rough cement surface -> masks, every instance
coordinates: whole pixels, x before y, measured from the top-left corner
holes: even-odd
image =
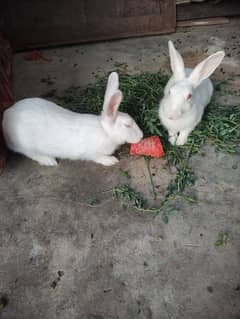
[[[191,205],[183,200],[177,200],[178,214],[171,216],[168,224],[164,224],[160,215],[154,218],[150,214],[136,211],[129,202],[114,199],[110,190],[115,186],[128,183],[143,193],[150,203],[154,203],[153,196],[145,161],[141,158],[130,159],[125,154],[117,166],[105,168],[94,163],[79,161],[61,161],[58,167],[42,167],[25,157],[11,154],[6,168],[0,178],[0,293],[7,296],[9,303],[0,313],[0,319],[114,319],[193,319],[240,319],[240,200],[239,196],[240,176],[240,155],[230,156],[215,152],[213,148],[205,147],[205,157],[194,156],[192,166],[197,177],[196,185],[190,190],[198,199],[197,204]],[[158,43],[166,50],[167,38],[181,39],[183,48],[191,36],[191,50],[197,57],[209,38],[218,36],[217,45],[232,46],[239,28],[239,19],[221,27],[199,28],[180,31],[170,36],[126,40],[90,45],[48,50],[44,52],[49,58],[64,56],[65,62],[29,62],[24,59],[25,53],[15,55],[15,98],[45,94],[52,86],[40,81],[50,75],[56,78],[53,86],[61,90],[77,82],[84,84],[91,80],[91,72],[100,65],[105,72],[113,68],[114,61],[127,62],[132,71],[159,70],[159,64],[151,60],[158,50]],[[166,163],[162,160],[154,160],[150,166],[157,192],[157,203],[161,199],[169,181],[174,175],[174,170],[166,170]],[[226,74],[218,72],[219,76],[234,76],[233,81],[238,82],[239,55],[233,49],[230,64],[224,66]],[[228,233],[228,240],[222,247],[214,246],[219,234],[223,231]],[[120,168],[129,171],[131,177],[130,181],[121,173]],[[80,66],[70,68],[76,58]],[[109,64],[103,60],[111,57],[115,60]],[[88,53],[76,57],[76,51]],[[139,54],[144,58],[141,62],[136,59]],[[162,59],[162,68],[166,64]]]
[[[240,275],[239,269],[240,257],[240,202],[238,192],[240,181],[240,174],[236,174],[240,164],[239,158],[215,153],[210,147],[205,158],[195,157],[192,163],[198,178],[194,191],[198,199],[198,204],[190,205],[183,201],[178,202],[179,211],[177,215],[171,217],[169,224],[164,224],[159,216],[154,218],[149,214],[141,214],[128,204],[122,205],[121,201],[113,199],[109,190],[115,186],[127,182],[119,172],[120,164],[110,169],[101,167],[92,163],[62,161],[57,168],[44,168],[21,156],[11,156],[6,169],[1,177],[0,192],[1,202],[1,291],[9,296],[9,304],[2,314],[2,319],[21,318],[192,318],[237,318],[240,311],[239,295]],[[227,231],[229,235],[228,242],[222,247],[214,247],[219,231]],[[64,272],[62,276],[57,275],[59,270]]]

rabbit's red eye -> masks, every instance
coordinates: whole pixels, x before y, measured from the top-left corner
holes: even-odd
[[[132,126],[129,124],[125,124],[124,123],[125,127],[130,128]]]
[[[192,94],[188,94],[187,99],[188,100],[190,100],[192,98]]]

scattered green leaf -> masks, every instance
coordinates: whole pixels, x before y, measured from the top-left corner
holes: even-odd
[[[128,171],[126,170],[124,170],[120,168],[119,170],[121,174],[122,175],[127,178],[130,179],[131,177]]]
[[[215,243],[216,248],[217,247],[224,246],[226,243],[228,239],[228,233],[223,231],[221,231],[220,233],[219,231],[218,237]]]
[[[134,207],[138,210],[144,212],[148,212],[150,213],[154,216],[159,215],[157,214],[162,213],[162,220],[166,223],[168,223],[169,217],[171,215],[175,214],[177,211],[176,207],[170,204],[166,201],[164,201],[161,206],[157,208],[151,207],[152,208],[147,208],[145,207],[146,203],[146,201],[142,196],[141,194],[137,192],[128,185],[121,185],[123,186],[115,187],[113,190],[113,195],[117,198],[127,199],[128,201],[132,202]]]
[[[125,185],[121,185],[123,186],[113,188],[113,195],[118,198],[120,197],[121,198],[126,199],[132,202],[134,207],[139,210],[140,210],[144,209],[144,205],[145,201],[141,195],[141,194],[137,192],[128,185],[127,184]]]

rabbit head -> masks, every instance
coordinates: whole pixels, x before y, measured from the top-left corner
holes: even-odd
[[[106,90],[104,99],[103,108],[101,116],[101,122],[103,127],[105,131],[112,140],[118,144],[131,143],[136,143],[140,141],[143,137],[143,133],[134,120],[130,115],[117,111],[120,105],[123,97],[122,93],[119,89],[119,80],[117,72],[112,72],[109,76]]]
[[[165,89],[164,95],[164,99],[162,101],[161,106],[168,115],[169,120],[176,120],[184,116],[184,114],[190,111],[193,106],[192,99],[195,93],[198,86],[206,79],[212,74],[222,61],[225,55],[223,51],[219,51],[213,54],[204,60],[196,66],[193,70],[185,69],[183,60],[181,56],[174,46],[171,40],[168,42],[170,58],[170,63],[173,74],[172,80],[170,79],[169,83]]]

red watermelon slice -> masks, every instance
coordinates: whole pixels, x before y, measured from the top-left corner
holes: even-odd
[[[131,144],[130,151],[130,155],[142,155],[154,157],[163,157],[165,154],[159,137],[157,136],[151,136],[140,141],[140,142],[135,144]]]

